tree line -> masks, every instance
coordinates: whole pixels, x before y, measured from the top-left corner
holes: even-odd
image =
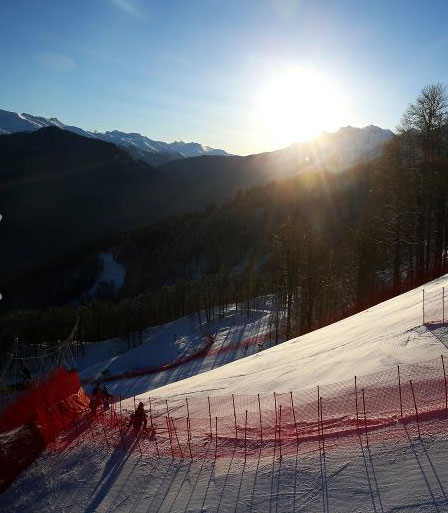
[[[17,336],[26,343],[46,340],[55,343],[70,331],[76,319],[80,319],[78,337],[83,340],[100,340],[116,336],[127,336],[130,346],[140,343],[145,328],[196,312],[198,325],[224,313],[232,304],[244,315],[250,315],[254,298],[267,297],[272,311],[273,343],[313,330],[418,285],[447,271],[448,195],[448,106],[446,90],[440,83],[426,86],[405,112],[396,137],[386,146],[382,156],[370,162],[361,162],[341,174],[321,166],[295,177],[242,191],[221,205],[178,216],[97,242],[90,250],[63,257],[39,276],[49,285],[46,308],[18,309],[5,313],[0,321],[3,352]],[[118,292],[105,287],[100,298],[79,297],[80,281],[95,275],[98,265],[93,255],[100,249],[110,250],[127,271],[124,287]],[[80,267],[85,271],[77,281]]]

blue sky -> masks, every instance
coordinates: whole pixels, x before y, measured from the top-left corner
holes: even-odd
[[[238,0],[162,1],[112,0],[0,0],[0,108],[59,118],[64,122],[88,129],[136,131],[155,139],[196,141],[242,154],[274,149],[277,143],[258,122],[256,98],[265,83],[291,66],[311,67],[344,97],[344,112],[340,124],[362,126],[373,123],[394,130],[404,109],[426,83],[439,81],[448,82],[448,1],[365,0],[313,1]]]

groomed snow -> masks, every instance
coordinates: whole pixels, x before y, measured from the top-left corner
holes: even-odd
[[[140,455],[134,441],[134,450],[123,450],[119,447],[109,449],[86,431],[80,441],[60,452],[47,451],[0,496],[0,510],[9,513],[238,513],[335,513],[394,512],[411,513],[448,512],[446,418],[423,422],[422,436],[418,437],[415,422],[407,425],[393,424],[383,438],[367,443],[365,435],[352,435],[350,443],[326,441],[326,458],[317,449],[307,452],[299,443],[296,454],[281,458],[260,452],[245,460],[236,456],[216,460],[207,453],[213,453],[213,440],[204,438],[205,457],[201,459],[174,459],[164,454],[159,458]],[[380,370],[401,363],[417,362],[446,354],[444,327],[422,327],[422,289],[416,289],[352,317],[312,333],[190,378],[151,391],[151,396],[197,394],[242,394],[308,388],[318,383],[329,383]],[[236,334],[249,324],[253,335],[266,328],[262,310],[255,310],[256,323],[244,321],[244,316],[233,317],[233,326],[225,328],[226,319],[216,333],[227,331],[230,340],[238,340]],[[447,283],[447,276],[426,285],[426,315],[435,319],[441,316],[441,287]],[[151,345],[163,331],[177,329],[184,325],[184,336],[194,331],[185,319],[156,328],[140,350]],[[133,351],[121,354],[117,369],[129,363]],[[225,352],[227,358],[244,356],[238,346],[234,352]],[[181,373],[189,374],[195,371],[193,364],[187,364]],[[117,382],[117,387],[130,387],[132,379]],[[104,343],[102,357],[116,343]],[[243,328],[235,324],[239,318]],[[221,345],[227,342],[222,334]],[[169,355],[162,351],[160,357]]]
[[[205,395],[253,394],[298,390],[352,379],[355,374],[363,375],[379,371],[400,364],[412,363],[439,357],[448,352],[442,342],[444,338],[443,327],[436,333],[422,325],[422,286],[336,323],[219,368],[151,391],[153,397],[174,397],[194,394]],[[438,320],[442,318],[442,287],[448,285],[448,274],[425,285],[425,301],[426,319],[433,318]]]

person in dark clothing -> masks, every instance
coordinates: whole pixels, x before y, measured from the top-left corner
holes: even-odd
[[[141,429],[143,425],[143,429],[146,429],[147,425],[147,414],[145,413],[144,406],[142,402],[140,402],[135,412],[131,414],[130,419],[130,424],[128,424],[133,426],[135,432],[138,433]]]

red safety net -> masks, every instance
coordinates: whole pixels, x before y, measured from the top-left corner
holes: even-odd
[[[206,358],[215,358],[220,354],[232,351],[238,348],[247,348],[254,345],[262,344],[273,336],[269,333],[248,338],[240,342],[234,344],[230,344],[223,347],[211,348],[215,340],[213,335],[206,333],[204,334],[205,342],[204,346],[194,353],[180,358],[172,362],[161,365],[157,367],[131,370],[111,375],[97,379],[90,379],[85,381],[86,383],[109,382],[121,379],[127,379],[146,375],[155,374],[176,368],[194,360]]]
[[[64,368],[57,368],[42,380],[32,385],[11,405],[5,410],[0,418],[0,433],[7,431],[29,423],[36,423],[40,428],[46,443],[53,441],[75,418],[88,408],[89,400],[82,388],[76,371],[69,371]]]
[[[129,416],[134,410],[134,403],[129,400],[113,404],[111,408],[92,417],[88,432],[95,442],[125,448],[133,447],[148,455],[178,458],[229,457],[234,456],[249,457],[262,451],[266,454],[278,452],[284,454],[321,449],[325,443],[329,447],[351,443],[361,435],[371,440],[385,439],[400,431],[390,427],[414,423],[419,433],[429,429],[445,429],[448,416],[448,391],[444,357],[426,362],[396,367],[348,381],[301,391],[267,394],[183,398],[174,400],[146,398],[144,404],[148,417],[147,427],[136,434],[130,425]],[[73,439],[80,435],[73,432]]]
[[[63,368],[57,368],[41,381],[31,385],[14,403],[4,410],[0,418],[0,437],[1,441],[0,460],[0,490],[5,489],[20,472],[35,460],[41,451],[48,443],[52,442],[83,413],[88,410],[89,400],[81,387],[77,372],[67,370]]]

